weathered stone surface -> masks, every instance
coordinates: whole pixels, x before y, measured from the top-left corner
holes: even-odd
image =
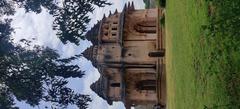
[[[157,23],[158,17],[158,9],[149,9],[135,10],[134,4],[128,3],[120,14],[117,10],[114,14],[109,15],[109,17],[105,17],[88,32],[87,39],[93,43],[93,46],[84,51],[83,56],[92,62],[98,69],[101,74],[101,76],[98,81],[97,81],[91,85],[91,89],[104,99],[110,104],[114,101],[123,101],[127,109],[133,106],[141,105],[154,104],[158,103],[158,92],[159,86],[157,85],[158,79],[156,75],[162,71],[160,65],[161,64],[160,60],[163,59],[165,51],[160,50],[159,37],[158,29],[161,28]],[[155,53],[160,53],[161,51],[161,56]],[[159,88],[162,90],[166,90],[167,89]],[[153,56],[148,54],[153,54]],[[163,101],[163,105],[165,105]]]

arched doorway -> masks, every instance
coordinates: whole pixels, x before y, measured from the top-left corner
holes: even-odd
[[[149,52],[148,56],[151,57],[164,57],[165,55],[165,50],[161,50],[159,51]]]

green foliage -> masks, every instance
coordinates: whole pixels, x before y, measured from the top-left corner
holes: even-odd
[[[239,34],[237,30],[239,30],[239,22],[235,17],[239,17],[239,0],[208,0],[213,2],[207,2],[204,0],[183,0],[179,1],[175,0],[168,0],[166,5],[166,34],[167,32],[166,40],[167,45],[166,49],[168,55],[167,60],[168,97],[168,108],[177,108],[186,109],[190,108],[197,109],[239,109],[240,89],[239,85],[240,75],[240,66]]]
[[[27,13],[28,12],[32,12],[39,13],[42,11],[42,7],[48,10],[49,13],[52,14],[59,8],[57,2],[54,0],[11,0],[13,1],[20,7],[25,9]]]
[[[82,109],[87,108],[88,104],[91,100],[88,95],[84,95],[74,92],[71,88],[67,87],[67,78],[81,78],[84,74],[84,72],[80,70],[80,66],[71,64],[72,61],[80,57],[82,55],[76,55],[69,58],[64,59],[60,58],[59,54],[54,50],[47,48],[39,46],[35,46],[31,49],[31,41],[29,41],[24,39],[20,41],[25,44],[25,48],[19,45],[13,43],[10,38],[11,34],[14,30],[11,26],[11,19],[6,19],[0,22],[0,91],[0,109],[18,109],[18,107],[15,107],[14,98],[15,98],[19,101],[24,101],[32,106],[37,106],[42,101],[54,103],[55,107],[60,108],[65,108],[69,105],[75,105]],[[94,10],[93,6],[95,5],[101,7],[107,5],[111,5],[105,0],[85,0],[81,1],[77,0],[65,0],[63,8],[58,7],[56,2],[52,0],[2,0],[0,3],[0,17],[7,15],[12,15],[15,13],[14,4],[12,3],[17,3],[18,6],[25,8],[26,12],[32,12],[39,13],[42,11],[42,7],[47,9],[49,13],[54,15],[56,19],[54,23],[54,27],[57,28],[60,39],[65,43],[68,41],[78,44],[80,39],[84,39],[84,34],[82,34],[86,31],[86,27],[90,20],[90,18],[86,15]]]
[[[156,8],[157,0],[143,0],[143,1],[145,4],[145,9]]]
[[[37,14],[41,12],[43,7],[44,8],[48,10],[47,11],[55,17],[55,19],[53,25],[53,29],[57,31],[57,35],[65,45],[68,41],[77,45],[79,44],[80,39],[85,39],[85,34],[87,30],[87,26],[91,19],[90,19],[88,14],[93,12],[94,8],[94,6],[103,7],[107,5],[111,5],[112,4],[106,1],[108,0],[63,0],[63,7],[59,7],[60,4],[54,0],[11,0],[5,1],[7,0],[4,0],[0,1],[0,16],[5,15],[11,15],[15,14],[14,3],[18,6],[25,9],[27,13],[28,12],[33,12],[37,13]]]
[[[145,9],[149,9],[150,7],[150,0],[143,0],[143,1],[145,4]]]
[[[81,39],[85,39],[85,33],[87,30],[87,26],[91,19],[89,18],[88,13],[92,13],[94,9],[94,5],[101,7],[106,6],[104,5],[109,5],[111,4],[105,1],[107,0],[65,0],[63,3],[63,8],[59,9],[54,16],[55,18],[53,27],[55,31],[56,29],[57,31],[57,35],[64,44],[66,44],[68,40],[70,42],[78,45],[80,40]]]
[[[159,6],[164,7],[165,9],[166,5],[166,0],[158,0]]]
[[[1,64],[2,60],[3,62],[2,57],[3,57],[7,55],[11,52],[14,47],[14,46],[11,42],[10,38],[12,31],[13,33],[13,28],[11,26],[11,19],[3,19],[5,20],[0,19],[0,65],[1,66],[3,66],[5,65]],[[13,105],[15,105],[14,101],[14,97],[11,92],[10,92],[5,84],[4,85],[2,80],[0,80],[0,108],[3,109],[19,109]],[[14,13],[8,12],[12,9],[13,9],[8,2],[3,0],[4,1],[0,1],[0,17],[2,17],[4,15],[10,15]],[[1,73],[3,69],[0,67],[0,72],[0,76],[4,76]],[[9,66],[4,66],[6,67],[8,67]]]
[[[80,109],[86,109],[88,105],[87,105],[89,101],[91,101],[92,100],[88,97],[90,96],[79,94],[75,94],[75,92],[71,89],[67,87],[66,88],[67,81],[63,79],[54,79],[56,80],[52,80],[47,83],[48,87],[50,87],[50,89],[48,91],[49,94],[43,98],[47,101],[50,101],[59,104],[56,106],[66,108],[67,105],[69,104],[74,105],[74,104]]]
[[[14,5],[11,1],[5,0],[1,0],[0,3],[0,16],[5,15],[13,15],[15,12],[14,6],[12,5]]]
[[[160,18],[160,23],[164,28],[165,26],[165,16],[164,16]]]
[[[19,109],[18,107],[12,106],[15,105],[14,101],[13,96],[9,91],[8,89],[3,86],[0,86],[0,96],[1,94],[0,99],[0,108],[3,109]]]
[[[36,106],[39,105],[40,101],[51,102],[58,107],[65,107],[69,105],[69,104],[73,105],[77,105],[79,108],[83,109],[87,107],[89,101],[91,101],[88,95],[84,95],[74,92],[71,88],[67,88],[68,78],[81,78],[84,74],[84,72],[80,70],[80,67],[76,65],[72,65],[71,61],[76,59],[79,57],[75,56],[64,59],[60,58],[60,57],[56,51],[49,48],[39,47],[41,46],[35,46],[30,50],[31,42],[24,39],[20,41],[26,44],[25,48],[18,45],[13,46],[11,50],[5,53],[1,53],[0,60],[0,76],[1,74],[0,80],[1,88],[0,92],[3,96],[0,99],[0,106],[4,107],[8,107],[15,108],[13,98],[15,98],[19,101],[24,101],[32,106]],[[0,43],[1,47],[3,43]]]
[[[93,12],[94,8],[93,7],[90,3],[86,3],[85,1],[77,0],[65,0],[64,3],[63,8],[55,15],[54,16],[56,17],[54,23],[54,29],[59,31],[57,33],[57,34],[62,42],[64,43],[68,43],[66,42],[69,41],[76,44],[79,44],[80,39],[84,39],[84,32],[86,32],[86,27],[90,20],[89,16],[86,13]]]
[[[239,25],[240,19],[239,20],[240,14],[240,6],[238,5],[240,2],[239,0],[227,0],[223,1],[213,0],[210,2],[209,3],[209,7],[210,23],[208,26],[209,31],[213,33],[209,34],[209,35],[214,36],[221,35],[221,37],[226,36],[230,38],[237,37],[240,33],[239,29],[240,23]]]
[[[46,9],[47,9],[50,14],[53,14],[61,8],[60,6],[59,8],[59,2],[58,2],[55,0],[10,0],[11,3],[15,3],[14,2],[20,7],[25,9],[27,13],[28,12],[32,12],[39,13],[42,11],[42,7]],[[99,7],[104,7],[106,5],[110,5],[112,4],[106,1],[108,0],[63,0],[64,3],[69,2],[67,3],[72,2],[80,2],[89,4],[91,8],[94,4],[95,5]],[[9,3],[4,0],[1,2],[0,3],[0,8],[2,4],[3,5],[8,8],[6,9],[10,9],[13,7],[9,4],[6,3]],[[7,10],[4,10],[4,12],[7,12]],[[71,5],[73,5],[72,3]]]
[[[239,37],[240,33],[240,5],[239,7],[240,1],[238,0],[226,0],[222,1],[216,0],[210,0],[212,1],[208,1],[209,5],[208,7],[209,15],[209,24],[205,26],[204,25],[205,34],[208,40],[208,43],[212,44],[214,48],[211,52],[210,58],[210,65],[208,73],[210,75],[224,75],[225,87],[223,88],[227,89],[227,93],[231,98],[230,102],[231,106],[231,108],[236,109],[238,109],[240,105],[240,93],[239,88],[240,90],[240,85],[235,83],[240,83],[240,55],[239,57],[240,51],[240,46],[239,48],[240,41]],[[219,66],[217,67],[213,68],[215,67],[213,66]]]
[[[1,19],[0,24],[0,42],[1,46],[0,47],[0,56],[6,55],[13,47],[13,46],[10,40],[10,36],[13,31],[13,28],[11,26],[11,21],[13,20],[9,19],[5,19],[5,20],[2,21]]]
[[[99,7],[103,7],[107,5],[111,5],[111,3],[110,3],[106,0],[85,0],[85,2],[90,2],[88,3],[93,4]]]

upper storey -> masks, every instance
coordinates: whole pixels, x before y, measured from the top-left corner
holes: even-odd
[[[119,41],[119,29],[122,27],[118,24],[120,23],[120,18],[121,14],[117,12],[117,9],[113,15],[110,11],[109,17],[107,18],[106,19],[105,14],[103,19],[102,22],[102,28],[100,30],[99,42],[104,43],[113,43],[117,42],[118,39]]]
[[[112,13],[110,12],[108,17],[105,16],[105,13],[104,15],[102,19],[103,20],[98,21],[98,23],[93,26],[86,34],[86,38],[94,44],[92,45],[99,45],[103,43],[121,43],[122,41],[123,30],[125,15],[126,12],[129,12],[135,10],[133,2],[132,1],[131,5],[129,1],[128,6],[126,5],[121,13],[116,10],[114,11],[116,12]]]
[[[123,44],[124,27],[125,21],[125,17],[126,13],[128,13],[134,10],[134,4],[129,2],[128,7],[126,4],[122,12],[118,12],[116,9],[114,13],[109,12],[111,13],[109,15],[107,18],[104,13],[102,20],[98,21],[98,23],[93,26],[86,34],[86,39],[92,42],[93,46],[92,46],[86,50],[82,53],[84,57],[85,57],[92,62],[96,68],[99,63],[112,62],[120,62],[121,60]]]
[[[94,44],[92,45],[100,45],[102,43],[114,43],[118,41],[119,39],[119,35],[120,31],[119,31],[121,27],[119,24],[120,24],[120,21],[121,13],[118,13],[117,10],[112,15],[111,11],[108,17],[106,17],[104,13],[104,15],[103,19],[96,24],[91,28],[91,30],[86,33],[86,38]]]
[[[125,6],[122,12],[120,13],[116,10],[112,15],[111,11],[108,17],[104,15],[103,19],[96,24],[91,30],[86,33],[86,38],[94,44],[90,49],[95,48],[91,53],[83,53],[86,58],[92,62],[95,67],[99,67],[103,65],[113,67],[122,67],[123,65],[128,66],[144,66],[151,67],[155,65],[156,58],[155,57],[159,56],[159,53],[154,53],[159,51],[159,44],[158,25],[157,21],[158,11],[155,9],[139,10],[135,10],[133,4],[129,3],[129,4]],[[88,50],[84,51],[87,52]]]

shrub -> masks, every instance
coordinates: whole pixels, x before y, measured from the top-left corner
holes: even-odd
[[[166,0],[159,0],[159,4],[160,6],[165,8],[166,6]]]
[[[160,18],[160,22],[161,26],[165,26],[165,16],[163,16]]]

